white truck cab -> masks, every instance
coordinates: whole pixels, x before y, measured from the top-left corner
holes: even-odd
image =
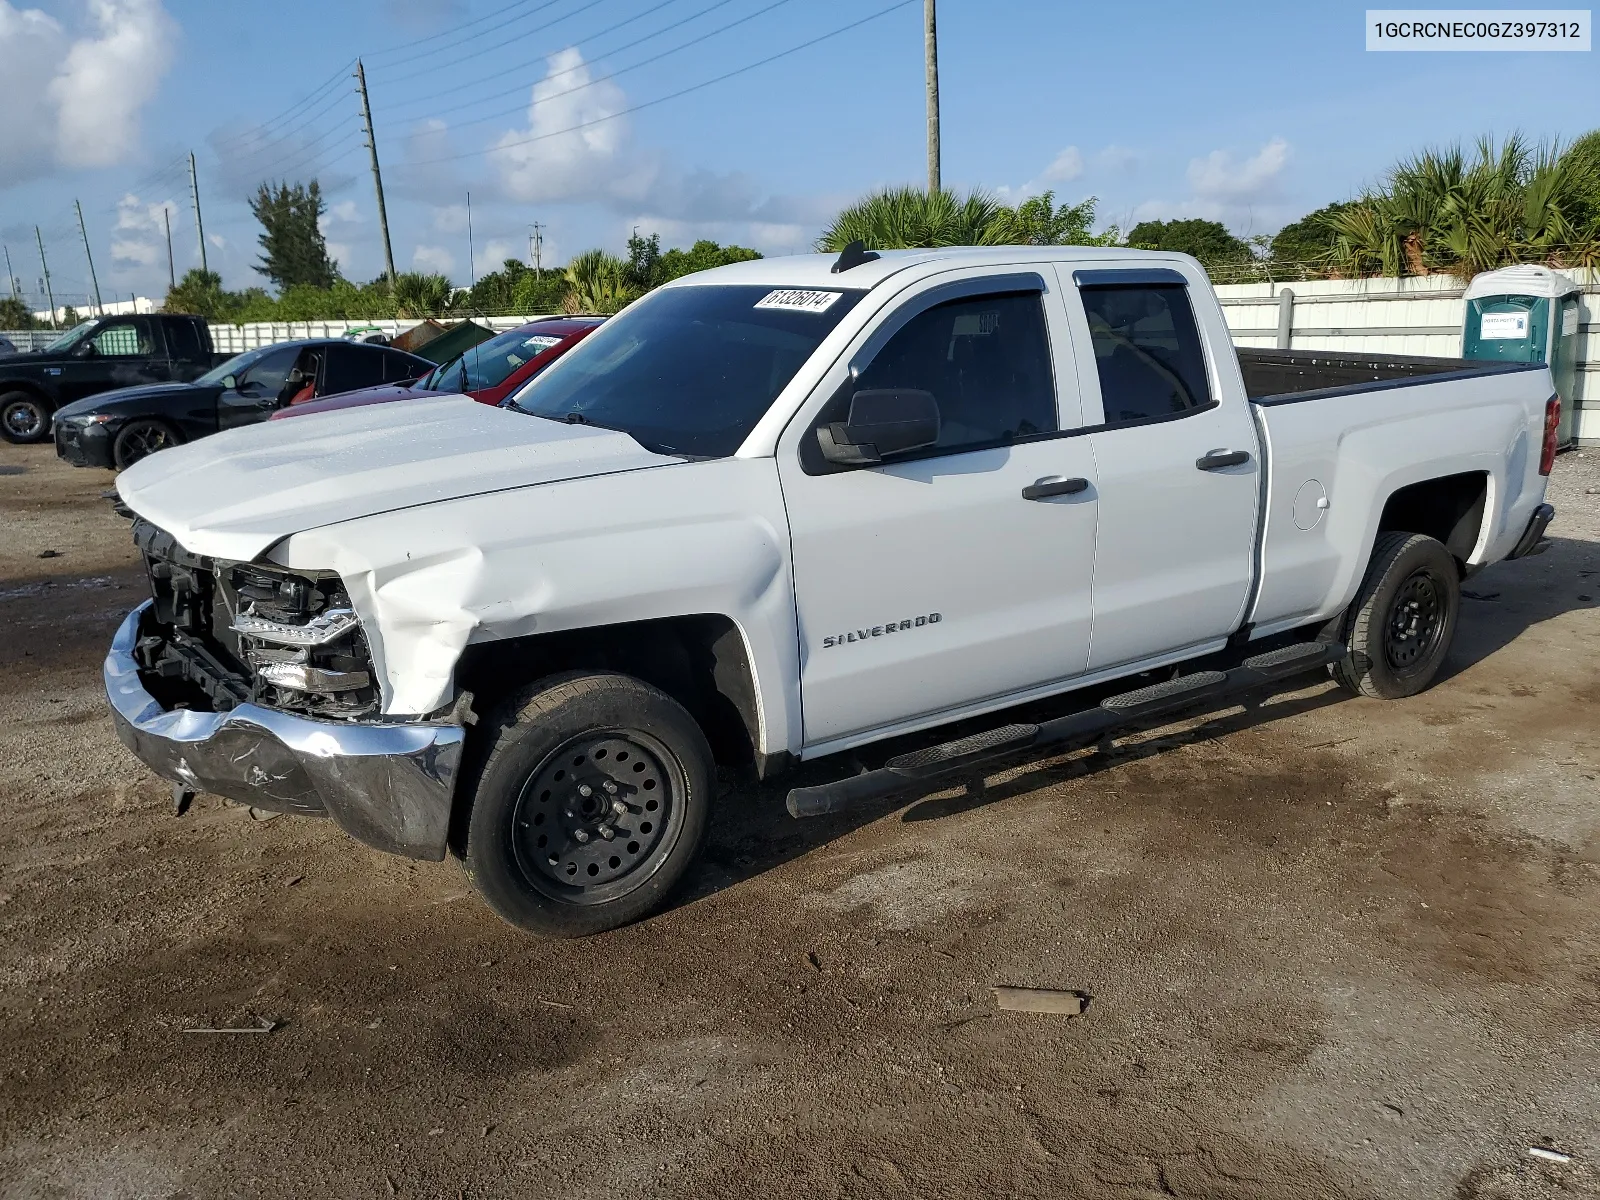
[[[1203,269],[1184,255],[1066,246],[871,252],[856,244],[844,253],[746,262],[675,280],[610,321],[499,410],[456,397],[354,409],[236,431],[162,453],[124,473],[117,484],[152,572],[153,600],[129,615],[106,662],[107,687],[124,741],[185,794],[204,789],[267,807],[329,815],[367,843],[423,858],[458,852],[487,900],[506,918],[541,933],[584,934],[637,918],[661,903],[700,847],[716,763],[753,763],[758,774],[1159,667],[1174,677],[1042,726],[1023,723],[890,759],[881,769],[789,796],[796,815],[828,810],[1031,745],[1096,739],[1120,724],[1325,666],[1352,691],[1397,698],[1427,686],[1448,652],[1463,576],[1486,563],[1540,549],[1557,405],[1544,367],[1235,349]]]

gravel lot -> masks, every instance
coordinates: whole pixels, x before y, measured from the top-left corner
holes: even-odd
[[[501,924],[470,894],[456,864],[415,864],[367,851],[328,824],[288,817],[264,822],[208,796],[175,820],[167,789],[119,746],[103,710],[98,665],[118,619],[144,595],[127,528],[101,497],[110,475],[60,466],[48,447],[0,447],[0,1196],[14,1197],[715,1196],[1456,1197],[1600,1196],[1600,455],[1563,454],[1552,484],[1554,549],[1542,558],[1493,567],[1472,580],[1448,679],[1410,702],[1351,700],[1321,682],[1202,724],[1170,726],[1102,755],[1032,761],[991,777],[985,794],[954,789],[815,824],[790,821],[778,787],[733,789],[723,800],[708,859],[678,907],[646,923],[578,943],[538,943]],[[996,983],[1081,989],[1092,998],[1079,1018],[997,1012],[989,990]],[[278,1021],[259,1037],[183,1032]],[[1572,1156],[1564,1165],[1529,1155],[1534,1145]]]

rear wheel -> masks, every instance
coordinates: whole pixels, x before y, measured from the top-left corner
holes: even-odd
[[[41,399],[27,392],[13,391],[0,396],[0,437],[11,443],[32,443],[45,440],[50,434],[50,409]]]
[[[1344,625],[1345,642],[1351,653],[1331,668],[1336,679],[1351,692],[1371,697],[1389,699],[1413,695],[1429,686],[1446,660],[1460,608],[1460,583],[1456,562],[1439,541],[1423,535],[1393,532],[1379,535],[1365,578]]]
[[[117,469],[124,470],[153,453],[180,443],[181,439],[165,422],[149,419],[137,419],[128,423],[117,435],[113,444],[113,457]]]
[[[499,916],[525,929],[550,936],[576,937],[611,929],[646,916],[663,902],[697,856],[706,825],[714,779],[712,755],[698,724],[675,700],[636,678],[608,673],[556,677],[543,682],[502,711],[491,729],[467,827],[466,867],[475,886]]]

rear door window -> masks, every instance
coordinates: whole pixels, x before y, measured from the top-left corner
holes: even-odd
[[[383,358],[381,349],[364,345],[338,342],[329,344],[322,348],[327,358],[321,395],[331,395],[377,385],[383,382]]]
[[[186,320],[169,320],[165,325],[172,358],[185,362],[204,362],[207,357],[202,347],[197,323]]]
[[[399,352],[385,351],[383,355],[383,378],[385,382],[403,382],[417,379],[428,371],[428,366]]]
[[[1185,286],[1174,284],[1134,285],[1083,286],[1080,290],[1090,331],[1103,402],[1105,424],[1114,425],[1173,416],[1211,405],[1202,345]]]

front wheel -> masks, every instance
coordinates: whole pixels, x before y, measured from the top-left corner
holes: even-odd
[[[1414,695],[1430,685],[1448,654],[1460,608],[1460,578],[1455,561],[1438,540],[1418,534],[1392,532],[1379,534],[1363,584],[1350,608],[1343,632],[1350,654],[1331,668],[1335,678],[1348,690],[1368,697],[1391,699]]]
[[[41,399],[27,392],[13,391],[0,396],[0,437],[9,442],[27,444],[45,440],[50,435],[50,409]]]
[[[124,470],[151,454],[178,444],[181,440],[173,430],[163,422],[151,419],[136,419],[128,423],[117,435],[113,444],[113,459],[118,470]]]
[[[546,680],[504,708],[484,732],[489,739],[467,826],[465,865],[475,887],[500,917],[531,932],[573,938],[600,932],[640,919],[661,905],[697,856],[705,831],[714,781],[714,763],[704,735],[690,714],[663,692],[631,676],[606,673],[562,676]]]

